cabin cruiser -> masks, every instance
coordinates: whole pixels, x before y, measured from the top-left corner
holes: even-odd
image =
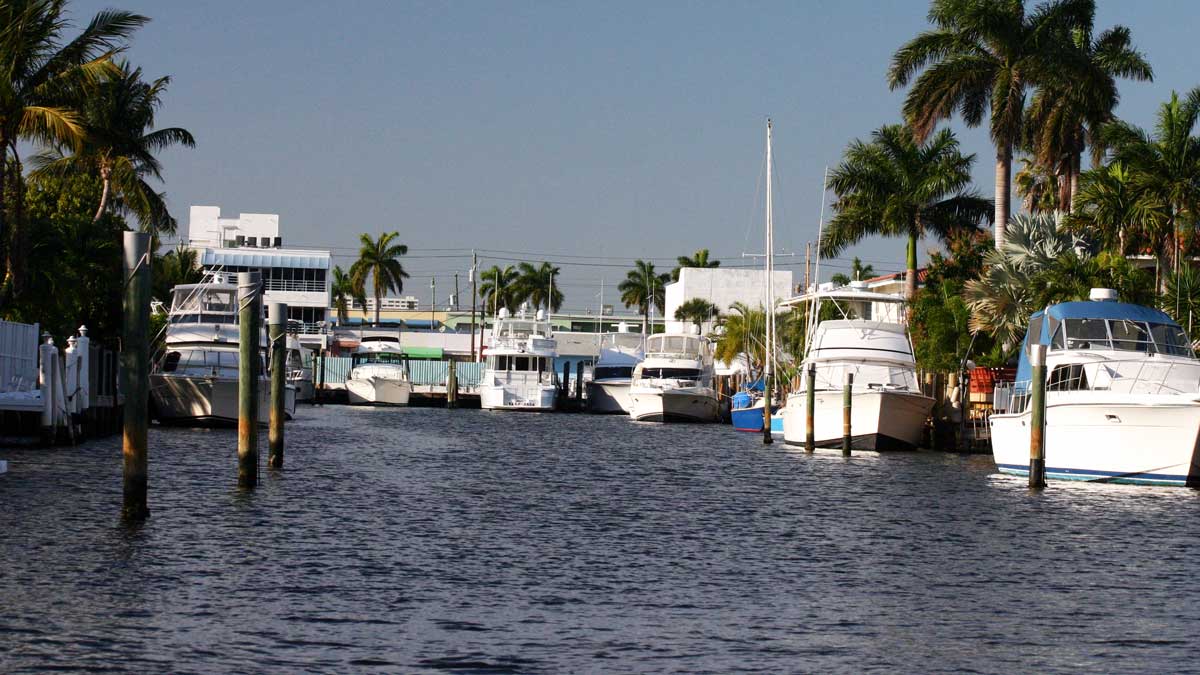
[[[844,386],[852,375],[851,448],[861,450],[896,450],[915,449],[921,442],[933,399],[923,394],[919,388],[912,345],[903,322],[903,299],[897,296],[867,291],[863,282],[851,282],[850,286],[836,289],[828,286],[790,300],[786,304],[808,303],[811,320],[801,372],[800,387],[789,396],[782,415],[784,440],[789,444],[805,445],[807,429],[807,392],[812,386],[815,398],[814,442],[817,447],[840,447],[843,439]],[[831,303],[844,318],[819,321],[815,320],[823,303]],[[815,368],[815,378],[809,382],[810,368]]]
[[[719,420],[719,406],[717,394],[714,388],[714,366],[710,340],[699,336],[695,326],[689,326],[692,332],[685,334],[659,334],[646,337],[645,359],[635,367],[630,388],[630,397],[632,402],[631,417],[638,421],[661,422],[715,422]]]
[[[297,402],[312,401],[315,397],[315,391],[313,371],[313,351],[301,345],[296,337],[289,335],[287,339],[287,350],[285,361],[287,372],[286,381],[296,389],[296,398]]]
[[[631,333],[628,323],[620,322],[617,332],[604,334],[601,338],[598,359],[594,366],[592,379],[587,384],[587,404],[589,413],[629,413],[632,407],[630,392],[633,370],[644,358],[644,336],[639,333]]]
[[[1045,474],[1047,478],[1112,482],[1194,486],[1200,483],[1200,462],[1197,443],[1200,432],[1200,365],[1182,328],[1161,310],[1119,302],[1111,289],[1092,289],[1090,301],[1059,303],[1032,315],[1019,359],[1016,383],[997,385],[995,410],[990,419],[993,456],[1000,472],[1017,475],[1029,475],[1031,412],[1030,408],[1031,346],[1045,345],[1047,381],[1045,399]]]
[[[412,389],[407,360],[397,337],[389,336],[368,336],[363,339],[352,355],[351,370],[345,384],[349,403],[355,405],[407,406]]]
[[[479,386],[481,408],[488,410],[552,411],[555,407],[558,391],[554,368],[554,360],[557,355],[557,345],[543,311],[539,310],[533,319],[527,317],[524,307],[516,317],[511,317],[506,308],[501,308],[486,349],[485,365]]]
[[[236,283],[227,283],[223,275],[216,273],[207,276],[201,283],[180,285],[174,288],[165,331],[165,351],[155,364],[150,375],[150,397],[153,416],[162,424],[214,426],[236,426],[239,416],[239,333]],[[270,388],[262,355],[268,346],[264,330],[259,337],[261,352],[254,366],[260,380],[258,387],[258,422],[264,425],[269,422]],[[285,387],[285,413],[288,420],[295,415],[296,388],[290,384]]]

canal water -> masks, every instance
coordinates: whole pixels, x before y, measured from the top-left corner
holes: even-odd
[[[237,491],[234,432],[151,429],[151,520],[136,530],[119,525],[120,455],[118,438],[54,450],[0,448],[10,466],[0,485],[0,673],[56,670],[151,672],[426,672],[430,673],[705,672],[1195,672],[1200,596],[1197,583],[1200,497],[1194,490],[1062,483],[1031,495],[1020,480],[996,476],[989,457],[922,453],[851,458],[798,451],[720,426],[641,426],[620,417],[304,406],[288,429],[287,467],[265,472],[259,490]]]

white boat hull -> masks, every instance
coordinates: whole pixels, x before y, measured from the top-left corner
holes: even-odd
[[[646,422],[719,422],[719,404],[714,390],[703,388],[673,389],[641,388],[631,388],[630,395],[632,405],[630,415],[634,420]]]
[[[591,382],[587,383],[587,403],[588,411],[594,413],[614,413],[629,414],[632,409],[632,402],[630,392],[630,380],[619,381]]]
[[[1048,401],[1045,422],[1045,461],[1047,478],[1106,482],[1172,485],[1196,485],[1200,476],[1197,442],[1200,431],[1200,402],[1175,396],[1134,395],[1141,400],[1058,403]],[[1031,413],[993,414],[990,421],[993,456],[1000,472],[1016,475],[1029,475]]]
[[[852,395],[851,426],[852,448],[858,450],[909,450],[917,448],[921,444],[927,419],[934,399],[916,393],[897,391],[855,391]],[[843,392],[829,390],[815,392],[815,406],[814,442],[819,447],[841,447],[843,439],[844,401]],[[785,442],[802,447],[806,441],[807,416],[805,391],[793,394],[782,410]]]
[[[156,420],[164,424],[210,426],[232,426],[237,424],[239,414],[238,379],[169,375],[158,373],[150,376],[150,394]],[[259,393],[258,420],[260,425],[269,424],[270,396],[270,382],[264,379],[259,381]],[[295,413],[296,389],[290,385],[285,388],[284,410],[287,419],[292,419]]]
[[[408,406],[412,387],[410,382],[403,380],[398,380],[372,376],[365,378],[354,378],[347,380],[345,384],[349,403],[353,405]]]
[[[487,410],[553,411],[555,407],[558,389],[552,385],[542,384],[529,385],[511,384],[479,386],[481,408]]]

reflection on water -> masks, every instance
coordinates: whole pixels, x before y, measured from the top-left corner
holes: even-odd
[[[287,469],[263,472],[264,483],[253,493],[237,491],[234,432],[152,429],[151,520],[139,529],[120,526],[120,452],[117,438],[59,451],[0,449],[11,473],[0,477],[0,672],[70,667],[148,672],[242,671],[563,672],[901,671],[912,672],[1180,672],[1191,668],[1200,597],[1193,582],[1200,501],[1195,490],[1055,482],[1042,494],[1029,493],[1023,479],[997,475],[989,458],[925,453],[866,457],[804,452],[721,427],[640,425],[618,417],[304,406],[288,431]]]

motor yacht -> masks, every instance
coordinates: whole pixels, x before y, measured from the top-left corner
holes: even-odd
[[[717,394],[713,386],[714,370],[711,343],[707,338],[699,336],[695,326],[689,326],[692,332],[685,334],[659,334],[646,337],[645,359],[635,367],[630,388],[632,407],[630,414],[634,420],[649,422],[715,422],[719,420],[719,406]]]
[[[506,308],[501,308],[487,345],[484,369],[479,386],[481,408],[488,410],[552,411],[555,407],[558,393],[557,381],[554,370],[554,360],[557,355],[557,344],[552,335],[551,326],[540,309],[532,319],[528,317],[524,308],[513,318]]]
[[[355,405],[408,406],[412,389],[407,360],[397,337],[389,336],[369,336],[364,338],[351,356],[351,370],[345,384],[349,403]]]
[[[587,384],[587,408],[590,413],[616,413],[629,414],[632,407],[630,392],[633,370],[644,358],[644,336],[640,333],[632,333],[627,323],[620,322],[617,332],[601,335],[598,359],[594,366],[592,379]]]

